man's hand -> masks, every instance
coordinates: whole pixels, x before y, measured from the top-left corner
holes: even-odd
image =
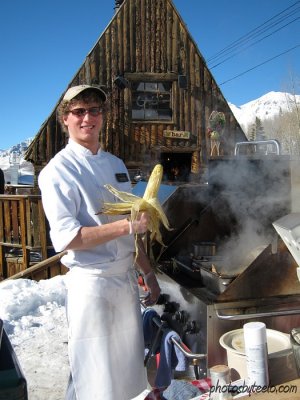
[[[150,223],[150,218],[148,213],[146,212],[142,212],[138,214],[138,218],[135,220],[134,221],[128,220],[129,224],[129,234],[142,234],[146,232],[147,232],[149,221]]]
[[[157,301],[159,297],[161,291],[157,280],[155,275],[153,271],[151,271],[145,275],[144,276],[144,281],[146,285],[149,290],[148,294],[143,301],[144,306],[149,306],[154,305]]]

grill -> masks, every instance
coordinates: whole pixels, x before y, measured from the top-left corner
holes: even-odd
[[[179,333],[184,343],[195,353],[207,355],[205,359],[195,360],[200,376],[205,376],[209,367],[227,362],[225,350],[219,345],[219,338],[226,332],[243,327],[245,323],[253,320],[265,322],[267,328],[289,333],[292,328],[300,325],[300,286],[296,270],[297,264],[272,225],[274,221],[291,211],[291,192],[290,163],[287,157],[273,154],[261,157],[238,155],[231,157],[219,157],[208,161],[207,181],[202,184],[188,184],[177,186],[161,185],[160,200],[174,230],[163,232],[164,248],[154,245],[152,250],[158,265],[158,277],[162,292],[161,300],[154,308],[171,327]],[[292,359],[289,367],[282,371],[280,381],[272,382],[276,384],[296,377]]]

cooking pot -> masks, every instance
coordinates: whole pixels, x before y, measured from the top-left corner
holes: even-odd
[[[284,382],[290,380],[291,374],[295,380],[297,375],[294,358],[289,335],[276,330],[267,329],[266,332],[267,336],[268,358],[268,365],[270,381],[270,385],[276,385]],[[221,346],[226,349],[228,366],[232,369],[232,379],[247,379],[247,367],[244,343],[244,334],[243,329],[235,329],[237,330],[230,331],[221,336],[219,341]]]
[[[216,244],[213,242],[201,242],[197,243],[194,243],[193,246],[193,253],[194,257],[210,256],[214,256],[216,253]]]

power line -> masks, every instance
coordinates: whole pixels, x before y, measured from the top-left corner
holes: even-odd
[[[290,11],[287,15],[280,17],[277,21],[270,23],[270,22],[286,12],[295,6],[300,3],[299,0],[289,7],[285,9],[254,29],[249,32],[238,39],[231,44],[226,47],[207,60],[208,65],[214,60],[215,61],[220,58],[225,56],[229,53],[233,51],[242,45],[246,42],[246,43],[263,33],[267,30],[273,27],[278,24],[292,15],[294,15],[299,8],[295,10]],[[286,25],[277,30],[276,32],[286,26]],[[291,22],[290,23],[294,22],[295,20]]]
[[[252,36],[254,32],[259,31],[260,28],[265,26],[266,25],[271,21],[288,10],[293,7],[297,4],[300,3],[300,1],[299,0],[291,6],[277,14],[263,23],[246,34],[242,36],[231,44],[230,44],[222,50],[218,52],[215,56],[213,56],[207,60],[208,63],[212,61],[214,59],[221,56],[223,53],[235,47],[239,46],[240,42],[244,42],[248,38]],[[294,9],[293,14],[295,11]],[[286,18],[285,16],[284,19]]]
[[[300,44],[299,44],[295,46],[294,47],[287,50],[265,61],[243,72],[223,82],[219,84],[219,86],[223,85],[245,74],[267,63],[297,48],[300,47]]]
[[[300,17],[297,17],[292,21],[288,23],[282,27],[274,31],[260,39],[244,48],[242,50],[238,51],[232,55],[221,61],[217,64],[214,65],[208,68],[212,69],[217,67],[241,52],[244,51],[249,48],[260,42],[266,38],[269,37],[283,28],[289,25],[299,19],[300,19]]]

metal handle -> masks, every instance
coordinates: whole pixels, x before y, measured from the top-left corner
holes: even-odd
[[[144,362],[144,366],[147,366],[151,356],[154,355],[154,350],[156,347],[158,343],[159,337],[160,339],[160,334],[163,329],[163,324],[162,322],[159,326],[158,324],[155,320],[154,322],[158,325],[158,329],[157,331],[154,339],[148,352],[145,357]],[[153,319],[154,321],[154,318]]]
[[[300,314],[300,309],[295,309],[297,310],[283,310],[279,311],[261,312],[257,313],[241,314],[223,314],[218,310],[216,310],[216,314],[219,319],[226,320],[240,320],[257,318],[266,317],[271,317],[282,316]]]
[[[276,151],[278,156],[280,153],[280,145],[278,141],[274,139],[269,139],[271,140],[260,141],[256,141],[240,142],[236,143],[234,153],[235,156],[239,154],[239,149],[241,146],[245,146],[262,145],[266,145],[270,144],[275,145]]]
[[[188,358],[195,359],[202,359],[207,358],[207,354],[203,354],[193,353],[189,350],[183,342],[181,342],[179,343],[175,338],[171,337],[171,339],[174,344],[178,349],[182,351],[184,355]]]
[[[189,349],[182,341],[178,342],[176,338],[172,337],[171,336],[171,340],[178,349],[183,352],[183,353],[187,358],[196,359],[203,359],[207,357],[207,354],[204,354],[192,353]],[[155,317],[154,316],[153,320],[160,330],[170,329],[165,321],[161,321],[161,320]]]
[[[198,360],[202,359],[207,358],[207,354],[204,354],[192,353],[189,349],[182,341],[178,342],[174,337],[171,337],[171,339],[174,344],[179,350],[183,352],[183,353],[186,357],[194,360]],[[155,317],[154,316],[153,321],[159,328],[159,333],[163,330],[170,329],[165,321],[161,321],[160,316],[159,318]],[[141,308],[145,310],[146,308],[141,302]],[[157,339],[159,335],[157,333],[156,337]],[[145,361],[148,362],[148,360]]]

